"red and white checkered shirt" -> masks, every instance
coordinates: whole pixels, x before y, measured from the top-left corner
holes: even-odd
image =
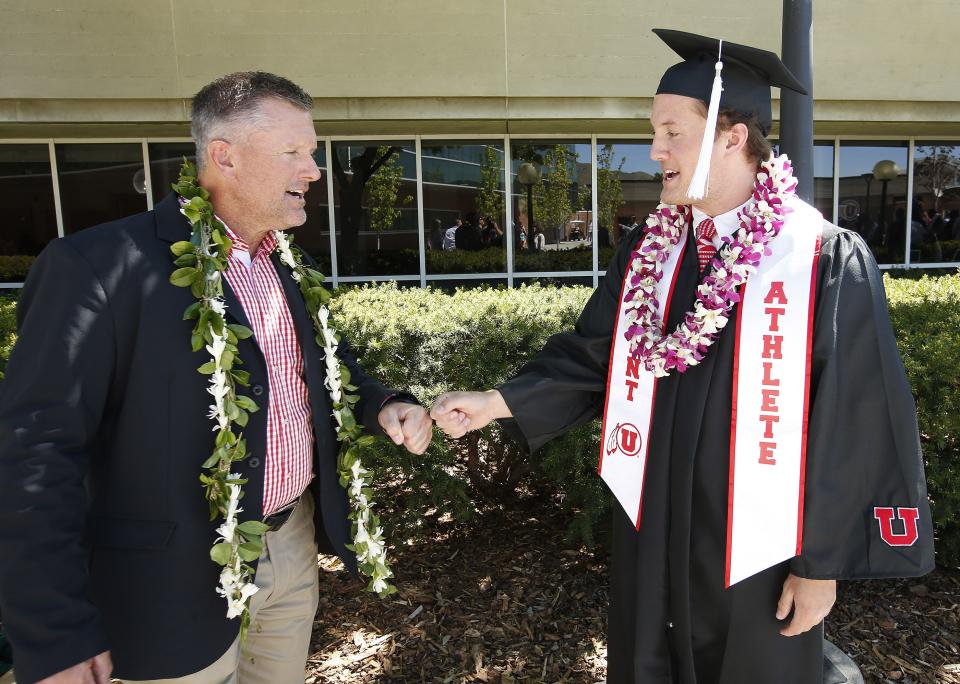
[[[267,365],[269,396],[267,409],[267,433],[265,461],[263,514],[267,516],[295,500],[303,493],[313,476],[313,451],[314,439],[308,390],[303,374],[303,357],[292,318],[280,279],[270,257],[278,243],[271,232],[264,238],[251,259],[248,244],[228,228],[229,237],[233,242],[226,278],[250,322],[256,342],[263,354]]]

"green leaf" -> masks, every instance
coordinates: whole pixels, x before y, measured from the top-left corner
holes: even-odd
[[[245,326],[238,324],[231,324],[227,326],[240,340],[247,339],[253,336],[253,333],[251,329]]]
[[[212,374],[216,371],[217,367],[215,361],[212,360],[205,363],[197,369],[199,373],[206,375]]]
[[[195,302],[185,309],[183,316],[183,320],[189,320],[197,318],[199,316],[201,304],[200,302]]]
[[[351,375],[349,369],[346,364],[341,362],[340,364],[341,382],[345,385],[350,383]]]
[[[239,407],[251,413],[256,412],[260,409],[259,408],[254,400],[249,397],[242,395],[238,395],[236,398],[236,402]]]
[[[238,411],[237,417],[233,419],[240,427],[244,427],[248,424],[249,416],[248,412],[242,411]]]
[[[246,542],[238,546],[238,554],[242,560],[248,562],[256,560],[259,558],[262,552],[262,545],[258,542]]]
[[[192,285],[195,281],[200,272],[194,267],[177,268],[170,276],[170,282],[176,286],[181,287],[186,287]]]
[[[210,551],[210,556],[212,560],[222,566],[226,565],[229,562],[232,548],[231,544],[227,542],[221,542],[213,546]]]
[[[259,521],[253,520],[248,520],[238,525],[237,529],[244,535],[262,536],[269,528],[269,526]]]
[[[232,370],[231,374],[234,379],[236,383],[242,386],[249,386],[250,373],[246,371],[240,370]]]
[[[195,250],[195,247],[193,243],[188,241],[178,241],[171,245],[170,249],[173,254],[178,257],[188,254],[194,254]]]
[[[205,345],[204,339],[202,335],[198,333],[194,333],[191,337],[191,346],[194,353],[203,349]]]
[[[211,468],[220,461],[219,456],[217,452],[214,452],[202,465],[203,468]]]

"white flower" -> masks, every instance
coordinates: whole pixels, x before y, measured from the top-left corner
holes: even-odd
[[[223,299],[217,298],[212,299],[208,300],[208,304],[213,311],[221,316],[224,316],[226,312],[226,305]]]
[[[213,340],[211,344],[206,345],[206,350],[212,355],[216,365],[219,369],[223,353],[225,350],[227,341],[225,336],[220,336],[212,332]]]

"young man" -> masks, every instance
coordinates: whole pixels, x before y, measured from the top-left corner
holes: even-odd
[[[214,445],[207,377],[196,370],[210,355],[190,351],[192,323],[182,315],[195,300],[189,288],[173,286],[171,244],[190,239],[191,227],[172,192],[153,211],[89,229],[49,244],[32,268],[18,305],[19,338],[8,365],[0,400],[0,607],[15,653],[17,682],[108,684],[111,672],[125,681],[302,683],[318,596],[317,541],[355,571],[347,497],[337,478],[338,445],[325,378],[325,359],[291,270],[280,263],[274,231],[301,225],[306,219],[304,194],[321,175],[313,159],[316,143],[309,95],[288,80],[259,71],[227,75],[206,86],[194,97],[192,115],[200,182],[233,241],[223,285],[227,320],[251,328],[254,336],[236,344],[257,410],[242,431],[250,456],[231,467],[245,479],[239,521],[263,520],[268,526],[260,559],[254,562],[256,591],[250,600],[251,625],[240,657],[240,619],[227,619],[227,604],[217,593],[221,569],[209,556],[216,535],[199,478]],[[423,453],[430,440],[431,422],[424,409],[365,374],[343,343],[336,354],[348,367],[360,398],[354,414],[373,434],[386,434],[415,453]]]
[[[933,567],[932,536],[913,401],[889,322],[881,276],[869,251],[857,234],[836,228],[796,197],[788,163],[773,159],[767,136],[772,125],[770,84],[803,90],[773,53],[723,42],[698,36],[661,29],[655,32],[685,59],[665,73],[654,99],[652,156],[663,170],[662,206],[622,243],[602,283],[584,309],[574,330],[551,337],[541,354],[497,390],[445,394],[431,414],[452,437],[499,419],[530,450],[604,412],[600,473],[617,497],[612,548],[607,680],[612,684],[764,682],[818,684],[822,678],[822,621],[834,602],[837,579],[921,575]]]

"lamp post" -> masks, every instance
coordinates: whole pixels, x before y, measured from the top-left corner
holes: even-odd
[[[885,208],[887,189],[888,183],[898,177],[900,170],[894,161],[890,160],[881,160],[874,165],[872,173],[874,179],[880,181],[882,185],[879,218],[879,227],[883,240],[884,246],[889,246],[890,242],[887,229],[887,223],[885,219]]]
[[[518,167],[517,176],[519,182],[526,187],[527,197],[527,243],[531,243],[533,231],[533,205],[532,192],[533,186],[540,180],[540,172],[538,168],[534,163],[528,162],[524,162]]]

